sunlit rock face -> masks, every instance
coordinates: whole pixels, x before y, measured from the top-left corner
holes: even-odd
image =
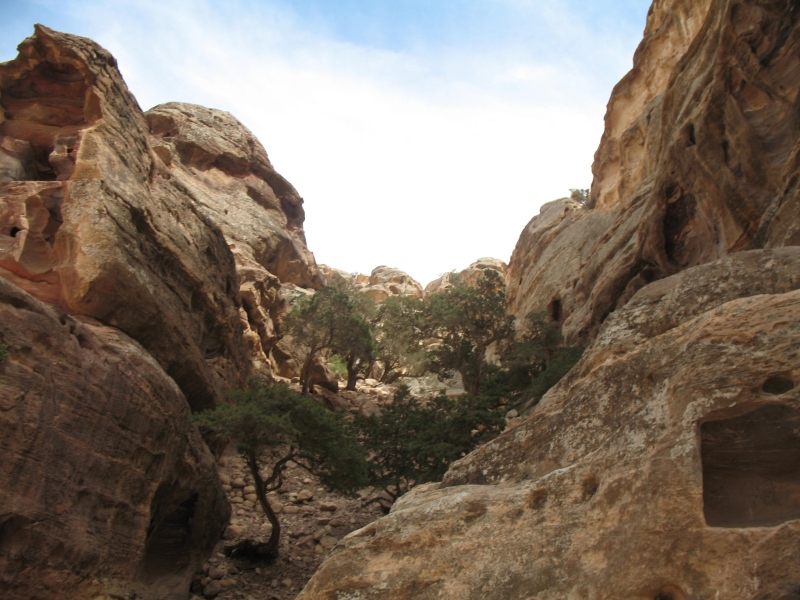
[[[589,346],[580,361],[520,425],[452,465],[442,484],[422,486],[397,502],[389,516],[342,540],[298,598],[304,599],[395,599],[622,598],[654,600],[794,598],[800,593],[800,565],[792,559],[800,542],[800,391],[800,210],[798,206],[798,89],[800,85],[800,14],[795,3],[723,0],[700,2],[656,0],[631,73],[614,89],[595,163],[590,208],[566,198],[546,205],[524,230],[507,271],[509,305],[517,316],[546,309],[562,326],[568,341]]]
[[[11,354],[0,366],[0,431],[4,460],[0,472],[0,584],[4,598],[74,598],[105,597],[186,598],[191,576],[227,521],[230,510],[213,468],[213,460],[188,419],[190,411],[210,407],[255,374],[270,380],[281,366],[273,354],[286,304],[281,291],[284,285],[318,287],[322,282],[304,238],[302,199],[273,169],[262,146],[243,125],[224,112],[183,104],[162,105],[144,115],[125,85],[111,54],[90,40],[37,26],[34,35],[19,46],[19,58],[0,66],[0,340]]]
[[[647,600],[658,598],[791,598],[800,579],[800,564],[791,559],[800,543],[800,297],[800,247],[740,253],[659,281],[639,291],[627,305],[609,317],[596,340],[573,371],[552,390],[524,423],[451,466],[443,483],[420,487],[399,501],[388,516],[342,540],[298,598],[305,599],[379,598],[392,599],[625,598]]]
[[[656,0],[650,11],[644,38],[635,55],[633,70],[615,87],[608,105],[605,130],[594,160],[590,210],[568,199],[547,204],[523,231],[509,264],[509,305],[518,317],[532,311],[548,310],[561,322],[568,341],[588,343],[611,311],[624,305],[639,288],[654,280],[741,250],[800,244],[798,173],[798,140],[797,97],[800,86],[800,45],[794,5],[770,2]]]
[[[489,257],[480,258],[457,274],[461,281],[469,285],[474,286],[483,275],[486,269],[495,271],[500,275],[502,280],[506,278],[508,266],[501,260]],[[448,288],[451,284],[452,273],[445,273],[440,277],[430,282],[425,288],[425,294],[433,294]]]

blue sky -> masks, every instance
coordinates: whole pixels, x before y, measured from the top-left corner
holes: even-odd
[[[349,271],[368,272],[380,263],[400,267],[425,284],[442,272],[463,268],[482,255],[507,260],[522,229],[542,203],[566,195],[571,187],[589,187],[591,161],[602,132],[604,109],[613,86],[629,69],[645,24],[648,0],[235,0],[141,0],[134,2],[104,0],[0,0],[0,61],[13,59],[19,42],[30,34],[34,23],[90,37],[114,53],[127,83],[145,110],[163,101],[187,101],[230,111],[260,138],[277,170],[292,182],[306,201],[307,240],[318,261]]]

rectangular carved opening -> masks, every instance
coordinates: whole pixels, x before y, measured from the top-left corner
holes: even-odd
[[[734,528],[775,526],[790,520],[800,519],[800,410],[784,405],[767,405],[736,417],[705,422],[701,426],[701,451],[703,471],[703,491],[705,520],[708,526]]]

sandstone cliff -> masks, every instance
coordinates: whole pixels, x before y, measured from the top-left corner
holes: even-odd
[[[606,116],[606,127],[593,164],[594,179],[588,208],[567,199],[548,204],[525,228],[510,261],[508,277],[509,304],[516,316],[547,309],[562,325],[568,341],[588,343],[611,311],[625,304],[638,289],[652,281],[735,252],[755,248],[800,244],[798,169],[800,129],[797,94],[800,87],[800,39],[797,28],[797,8],[793,3],[720,0],[656,0],[650,11],[643,41],[635,54],[633,70],[614,88]]]
[[[323,283],[304,239],[302,198],[271,166],[262,145],[228,113],[185,104],[165,104],[143,114],[117,70],[115,58],[92,41],[36,26],[35,34],[20,45],[18,59],[0,65],[0,333],[11,355],[0,367],[0,431],[5,451],[0,476],[0,577],[11,598],[84,598],[100,594],[136,594],[144,598],[183,598],[198,562],[222,530],[230,512],[207,449],[187,421],[189,412],[212,405],[255,373],[269,379],[278,366],[272,353],[285,307],[280,284],[317,287]]]

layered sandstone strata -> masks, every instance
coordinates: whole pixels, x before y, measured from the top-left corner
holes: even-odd
[[[508,296],[511,310],[520,318],[529,312],[549,310],[571,343],[589,343],[610,312],[624,305],[639,288],[655,280],[742,250],[800,244],[799,140],[797,100],[800,89],[800,36],[795,5],[769,1],[706,0],[699,2],[656,0],[649,13],[644,39],[635,54],[633,70],[614,88],[606,116],[606,127],[593,164],[594,182],[587,207],[565,199],[548,204],[525,228],[509,263]]]
[[[548,394],[526,422],[453,465],[442,484],[423,485],[396,503],[390,515],[343,539],[298,598],[319,600],[353,598],[414,599],[600,598],[745,599],[790,598],[797,593],[800,565],[793,559],[800,537],[800,247],[739,253],[714,264],[696,267],[648,286],[609,318],[592,347],[569,376]]]

